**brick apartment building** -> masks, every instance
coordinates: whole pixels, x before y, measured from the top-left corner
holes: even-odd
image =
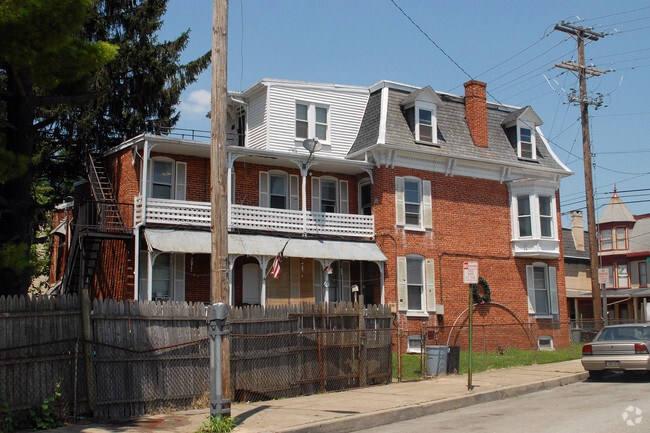
[[[348,301],[361,294],[365,303],[393,303],[400,326],[416,333],[421,329],[462,324],[466,321],[470,287],[463,283],[463,263],[477,261],[482,282],[476,289],[479,302],[489,292],[489,302],[476,305],[476,324],[503,324],[504,333],[490,341],[489,345],[530,347],[529,336],[521,330],[532,324],[539,330],[536,344],[565,347],[569,339],[566,296],[558,191],[561,179],[572,173],[553,153],[539,127],[542,122],[531,107],[513,107],[487,102],[485,83],[469,81],[462,96],[386,81],[366,87],[264,79],[245,91],[229,93],[227,163],[228,189],[228,278],[231,305],[278,305],[298,303]],[[89,181],[78,184],[73,218],[68,218],[72,242],[58,290],[71,293],[87,287],[92,297],[210,302],[210,145],[206,140],[168,135],[144,135],[132,138],[98,158],[89,158]],[[273,265],[282,250],[279,274]],[[420,342],[413,338],[408,347],[413,350]]]

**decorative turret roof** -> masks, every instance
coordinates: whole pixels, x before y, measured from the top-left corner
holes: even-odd
[[[616,188],[614,188],[614,192],[609,202],[603,210],[597,224],[618,223],[634,223],[636,220],[634,216],[620,198],[617,193]]]

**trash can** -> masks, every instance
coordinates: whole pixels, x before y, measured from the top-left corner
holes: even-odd
[[[575,328],[571,330],[571,342],[576,343],[577,343],[581,342],[582,330],[581,328]]]
[[[447,362],[447,374],[459,374],[460,354],[460,346],[450,346],[449,348]]]
[[[431,376],[436,375],[436,376],[447,372],[447,360],[449,348],[448,346],[425,346],[426,351],[427,355],[427,375]]]

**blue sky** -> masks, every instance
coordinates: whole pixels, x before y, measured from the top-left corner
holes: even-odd
[[[488,100],[516,106],[531,106],[544,122],[542,129],[559,158],[575,173],[560,186],[562,212],[585,208],[584,179],[579,106],[567,103],[571,89],[578,89],[577,75],[554,66],[563,61],[577,61],[577,41],[567,34],[553,29],[562,21],[603,33],[604,37],[585,45],[586,63],[608,73],[587,80],[588,96],[596,99],[602,96],[603,104],[599,109],[589,107],[597,216],[615,188],[634,214],[650,213],[650,139],[641,126],[650,122],[650,5],[647,1],[549,0],[542,2],[523,0],[229,0],[228,45],[228,90],[245,90],[263,78],[272,78],[368,86],[384,79],[419,86],[431,85],[435,90],[463,95],[463,82],[472,78],[487,82]],[[191,29],[190,42],[183,55],[183,62],[195,58],[211,49],[212,0],[169,0],[165,23],[158,36],[160,41],[175,38],[182,30]],[[207,69],[182,95],[180,128],[210,130],[210,123],[204,114],[209,110],[211,69]],[[569,219],[565,215],[562,226],[567,227]]]

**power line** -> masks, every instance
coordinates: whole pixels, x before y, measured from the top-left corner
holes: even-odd
[[[460,70],[470,79],[474,78],[461,66],[443,49],[413,20],[394,0],[390,0],[393,5],[423,34],[440,52],[444,55]]]

